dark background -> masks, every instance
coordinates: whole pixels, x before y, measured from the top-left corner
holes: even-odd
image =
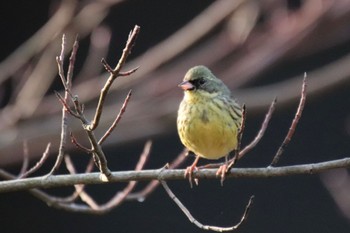
[[[344,233],[350,230],[349,220],[340,212],[318,175],[261,179],[234,179],[226,181],[222,188],[218,180],[200,181],[200,185],[191,189],[186,181],[168,182],[172,189],[200,222],[211,225],[228,226],[237,223],[249,198],[253,193],[256,198],[248,220],[238,232],[273,232],[326,233],[331,232]],[[142,202],[126,202],[110,213],[100,216],[70,213],[52,208],[25,192],[0,194],[0,232],[180,232],[202,232],[187,220],[185,216],[160,187],[148,198]],[[337,159],[349,156],[350,147],[349,138],[350,126],[349,109],[350,97],[348,84],[339,88],[307,99],[305,109],[294,137],[278,165],[302,164]],[[142,38],[138,42],[137,49],[132,56],[137,56],[169,35],[209,5],[211,1],[155,1],[128,1],[112,9],[105,21],[114,30],[112,40],[118,50],[124,43],[116,32],[126,32],[136,24],[142,25]],[[1,60],[5,59],[10,53],[46,22],[51,3],[44,1],[13,1],[1,3],[2,19],[0,24],[1,36]],[[254,151],[239,162],[238,167],[263,167],[268,165],[289,127],[298,103],[277,108],[265,136]],[[303,59],[285,61],[261,74],[259,80],[248,85],[256,86],[288,78],[293,75],[309,71],[346,54],[350,51],[349,41]],[[183,149],[178,138],[174,122],[172,129],[166,134],[153,137],[153,147],[150,159],[145,168],[159,168],[172,159]],[[108,158],[113,170],[132,169],[135,160],[142,149],[145,139],[127,143],[116,148],[110,147],[106,149],[106,155],[118,151],[119,157]],[[99,201],[105,201],[124,185],[114,184],[87,188],[92,195],[98,197]],[[263,114],[248,115],[243,143],[249,142],[255,135],[264,116]],[[57,194],[68,194],[71,189],[66,188],[47,191]],[[15,171],[19,169],[20,165],[14,165],[8,169]],[[192,163],[192,158],[188,158],[187,164]]]

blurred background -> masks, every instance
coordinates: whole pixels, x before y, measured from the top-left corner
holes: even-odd
[[[304,71],[308,73],[308,94],[305,109],[294,137],[280,161],[279,166],[311,163],[343,158],[350,156],[350,25],[350,1],[312,0],[306,1],[288,0],[231,0],[212,1],[206,0],[170,1],[118,0],[78,1],[71,0],[33,1],[1,1],[1,3],[0,98],[0,167],[16,174],[20,170],[23,157],[23,142],[27,141],[31,164],[35,164],[45,149],[48,142],[52,143],[50,158],[38,174],[46,174],[54,164],[60,137],[61,106],[53,92],[62,90],[55,58],[59,54],[62,34],[66,33],[69,49],[78,34],[80,44],[73,81],[73,91],[86,106],[86,115],[92,119],[100,89],[108,76],[99,61],[104,57],[112,67],[117,63],[130,31],[136,23],[142,29],[124,69],[140,66],[139,70],[128,78],[121,77],[115,82],[108,98],[97,134],[102,136],[117,114],[129,89],[133,89],[133,95],[121,122],[106,142],[104,146],[110,169],[114,171],[134,169],[145,142],[151,138],[153,147],[145,169],[155,169],[174,159],[183,149],[176,132],[176,113],[183,94],[177,86],[189,68],[199,64],[206,65],[232,89],[234,97],[247,106],[247,122],[242,144],[247,144],[255,137],[270,103],[276,95],[278,100],[275,112],[265,136],[254,150],[238,162],[237,167],[264,167],[269,164],[288,130],[297,107]],[[198,187],[191,189],[187,181],[168,182],[172,189],[200,222],[211,225],[228,226],[237,223],[251,194],[256,196],[250,216],[239,232],[339,232],[350,232],[350,178],[347,169],[339,169],[319,175],[286,177],[266,179],[229,179],[222,188],[218,180],[203,180]],[[1,232],[171,232],[199,232],[160,187],[143,202],[126,202],[108,214],[98,216],[66,212],[49,207],[26,192],[0,194]],[[126,184],[114,184],[101,186],[90,186],[86,189],[100,204],[106,201]],[[79,171],[83,173],[89,157],[68,144],[68,151]],[[69,128],[83,145],[89,145],[78,121],[70,117]],[[47,190],[50,194],[65,196],[73,192],[72,188]],[[194,158],[189,157],[181,167],[191,164]],[[68,173],[62,164],[59,173]],[[145,184],[139,183],[137,190],[141,190]]]

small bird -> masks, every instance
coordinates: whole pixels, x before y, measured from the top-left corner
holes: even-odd
[[[184,90],[184,97],[179,107],[177,119],[177,127],[179,136],[181,141],[188,150],[196,155],[196,159],[191,166],[187,167],[184,177],[189,177],[191,183],[193,170],[197,170],[196,164],[200,158],[215,160],[223,157],[227,158],[225,164],[218,169],[217,174],[221,176],[221,182],[223,182],[226,173],[228,157],[229,153],[237,149],[238,145],[238,136],[242,122],[242,107],[231,97],[231,93],[227,86],[219,79],[215,77],[207,67],[203,66],[195,66],[187,71],[183,80],[178,86]]]

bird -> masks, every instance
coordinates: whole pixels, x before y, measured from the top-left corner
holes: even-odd
[[[229,153],[238,149],[239,143],[239,135],[243,118],[242,108],[236,100],[232,98],[230,89],[206,67],[202,65],[191,67],[186,73],[182,82],[178,86],[184,90],[184,96],[179,106],[177,117],[177,128],[180,139],[182,143],[190,152],[194,153],[196,157],[192,165],[186,168],[185,173],[185,177],[189,177],[190,183],[192,187],[192,177],[193,171],[198,169],[196,166],[200,158],[215,160],[225,157],[225,163],[218,170],[216,175],[221,177],[221,183],[222,185],[228,168],[227,164]]]

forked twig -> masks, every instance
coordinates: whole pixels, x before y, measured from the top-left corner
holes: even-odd
[[[130,181],[126,187],[121,191],[120,191],[106,203],[101,205],[97,204],[91,196],[83,190],[84,187],[80,185],[79,186],[75,185],[76,191],[80,197],[90,208],[86,208],[77,204],[76,203],[76,207],[72,206],[70,211],[75,211],[96,214],[102,214],[107,212],[120,205],[135,187],[138,181]],[[145,145],[143,151],[140,156],[139,160],[135,168],[135,171],[141,171],[148,158],[150,153],[152,143],[149,140]],[[74,173],[74,168],[70,170]]]
[[[292,122],[288,132],[284,140],[279,148],[270,165],[268,166],[275,166],[278,162],[280,160],[281,156],[291,140],[293,136],[298,123],[303,111],[306,99],[306,85],[307,87],[306,81],[307,75],[305,72],[304,75],[301,93],[300,101],[294,118]]]
[[[98,208],[98,204],[84,191],[85,185],[79,184],[75,185],[74,184],[75,190],[75,191],[72,196],[72,197],[76,197],[80,196],[81,200],[88,204],[92,209],[94,209]],[[76,174],[76,170],[74,166],[72,161],[68,155],[64,156],[65,160],[66,166],[70,174]],[[74,201],[74,199],[71,200]]]
[[[60,93],[55,91],[55,94],[58,99],[62,105],[65,111],[70,112],[68,113],[77,118],[79,118],[79,115],[71,109],[71,108],[68,104],[66,100],[65,101],[64,97],[62,97]]]
[[[135,43],[138,34],[140,30],[140,27],[136,25],[132,31],[131,31],[122,54],[117,65],[113,70],[103,58],[102,63],[110,75],[101,91],[100,98],[96,108],[94,119],[91,123],[87,120],[83,112],[83,106],[79,101],[78,96],[73,96],[70,91],[71,87],[71,78],[72,78],[76,52],[78,48],[78,42],[74,43],[74,47],[70,59],[70,63],[67,75],[67,81],[65,78],[63,72],[62,61],[58,59],[58,63],[61,70],[60,75],[66,91],[65,94],[65,98],[63,98],[59,95],[57,95],[63,106],[64,114],[66,111],[80,120],[91,144],[91,149],[88,149],[79,144],[75,138],[72,138],[75,145],[89,153],[91,153],[101,173],[101,180],[108,181],[111,173],[107,165],[107,160],[100,144],[109,136],[120,120],[122,115],[125,111],[128,102],[130,98],[131,93],[130,91],[116,119],[98,143],[98,141],[93,131],[95,130],[99,123],[102,112],[105,99],[111,86],[116,78],[120,76],[125,76],[134,72],[138,69],[136,68],[124,73],[120,73],[123,66]],[[68,94],[69,94],[74,105],[75,111],[71,110],[67,103]],[[62,160],[63,152],[58,154],[62,156],[57,159],[57,163],[59,159]],[[64,117],[61,124],[63,125],[66,120]],[[62,41],[62,47],[64,47],[64,43]],[[61,139],[61,144],[65,143]]]
[[[101,62],[105,69],[108,73],[113,73],[113,68],[109,65],[105,59],[106,58],[102,58],[101,61]]]
[[[81,186],[73,192],[70,196],[64,197],[47,196],[51,201],[51,203],[55,202],[56,203],[71,203],[75,201],[79,196],[80,193],[84,190],[85,186],[86,185],[81,184],[77,184]],[[76,174],[76,171],[72,161],[71,160],[69,156],[70,155],[65,155],[64,159],[65,161],[66,167],[70,174]],[[88,173],[92,171],[94,167],[94,164],[92,159],[91,159],[86,167],[85,172],[86,173]]]
[[[88,125],[86,129],[90,131],[94,130],[98,126],[102,112],[105,99],[112,84],[114,80],[118,77],[121,70],[126,60],[126,59],[130,53],[133,46],[134,46],[135,42],[140,30],[140,28],[137,24],[131,32],[130,31],[129,37],[126,43],[126,45],[120,58],[118,63],[114,69],[111,68],[103,58],[102,62],[103,64],[106,69],[110,74],[110,75],[104,86],[101,90],[101,91],[97,107],[96,108],[95,115],[92,122]]]
[[[76,200],[84,189],[85,185],[79,184],[75,185],[74,184],[75,190],[75,192],[69,197],[64,200],[66,202],[72,202]],[[70,174],[76,174],[76,170],[71,159],[69,155],[65,155],[64,159],[66,167]]]
[[[236,225],[228,227],[223,227],[207,225],[204,225],[194,218],[190,212],[181,202],[175,195],[164,180],[160,179],[160,182],[169,196],[178,206],[182,211],[188,218],[190,222],[194,224],[199,228],[205,230],[209,230],[219,232],[233,231],[238,229],[244,222],[247,218],[250,210],[253,203],[254,196],[251,196],[243,214],[240,220]]]
[[[56,162],[49,175],[55,171],[62,162],[66,140],[67,128],[67,112],[81,121],[84,129],[89,139],[91,145],[91,149],[88,149],[79,144],[76,139],[71,137],[73,143],[79,148],[84,150],[85,152],[92,153],[94,159],[101,173],[101,180],[108,181],[111,173],[107,165],[107,160],[100,144],[109,136],[120,120],[125,110],[131,95],[130,91],[116,119],[98,143],[94,131],[98,125],[103,109],[104,101],[113,82],[117,77],[130,75],[139,68],[136,68],[126,72],[120,72],[135,43],[138,34],[140,30],[140,27],[136,25],[130,33],[124,49],[118,63],[114,69],[111,68],[103,58],[102,63],[110,75],[101,91],[100,98],[96,109],[94,118],[91,123],[87,120],[83,112],[83,106],[80,102],[77,96],[73,96],[71,92],[71,81],[73,74],[75,60],[78,47],[78,43],[76,38],[70,58],[70,62],[67,74],[67,79],[64,75],[63,63],[66,40],[64,35],[62,39],[62,48],[60,56],[56,58],[59,69],[59,74],[65,90],[65,94],[64,98],[56,92],[56,94],[63,106],[62,111],[62,122],[61,143],[58,156]],[[75,111],[70,108],[68,102],[68,97],[70,97],[74,105]]]
[[[68,117],[67,111],[75,116],[68,106],[68,97],[72,97],[71,91],[72,79],[76,56],[79,45],[77,38],[77,36],[74,43],[69,61],[69,65],[67,75],[65,78],[64,69],[64,58],[66,46],[66,38],[63,34],[62,39],[61,52],[59,57],[56,58],[57,63],[60,77],[63,85],[65,89],[65,94],[63,99],[57,92],[56,94],[63,105],[62,110],[61,132],[60,143],[57,158],[55,163],[51,170],[48,174],[48,176],[52,175],[59,167],[61,164],[64,156],[67,139],[67,135],[68,127],[67,123]]]

